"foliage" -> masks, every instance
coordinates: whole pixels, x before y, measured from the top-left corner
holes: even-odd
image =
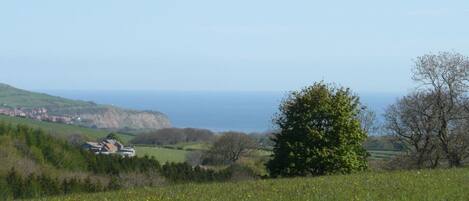
[[[86,164],[88,164],[88,171],[98,174],[114,175],[116,176],[122,173],[135,172],[155,172],[159,170],[160,166],[159,162],[153,158],[146,156],[142,158],[136,157],[129,158],[116,155],[95,155],[91,153],[86,152]]]
[[[111,139],[116,140],[120,142],[122,142],[122,139],[117,135],[119,134],[113,133],[109,133],[106,137],[106,139]]]
[[[367,168],[366,158],[368,155],[362,144],[368,134],[361,128],[359,116],[362,109],[358,97],[354,96],[350,90],[346,88],[338,88],[322,83],[317,83],[298,92],[294,92],[281,104],[279,113],[275,120],[280,130],[273,138],[275,143],[273,151],[273,158],[268,163],[268,168],[271,176],[292,176],[321,175],[337,173],[349,173],[363,170]]]
[[[228,169],[218,171],[205,169],[198,167],[193,167],[185,163],[167,163],[163,166],[153,157],[123,157],[116,155],[96,155],[90,152],[82,150],[78,147],[72,146],[65,140],[52,137],[41,130],[33,129],[23,125],[14,126],[0,122],[0,159],[2,163],[0,170],[0,199],[14,198],[15,199],[67,194],[71,193],[116,190],[124,187],[149,186],[161,183],[160,175],[170,182],[196,182],[223,181],[231,179],[232,171]],[[20,169],[11,169],[6,173],[4,168],[14,168]],[[82,175],[81,178],[75,175]]]
[[[0,135],[9,136],[15,139],[15,147],[25,157],[33,159],[36,163],[53,166],[54,168],[81,171],[89,171],[98,174],[118,175],[123,172],[139,171],[137,172],[156,171],[159,167],[159,163],[155,160],[147,157],[139,158],[123,158],[119,156],[113,156],[95,155],[91,153],[69,145],[66,141],[54,138],[41,130],[37,130],[21,125],[15,127],[1,123],[0,124]]]
[[[36,130],[26,126],[18,125],[14,127],[0,122],[0,136],[9,137],[3,139],[13,140],[15,149],[23,156],[27,158],[30,158],[38,163],[44,163],[60,169],[77,170],[81,170],[86,169],[85,159],[82,155],[82,151],[69,145],[66,141],[54,138],[50,135],[46,135],[44,131],[40,130]]]
[[[107,187],[103,187],[100,182],[91,182],[91,179],[89,177],[83,180],[75,178],[67,179],[60,181],[44,174],[36,176],[37,175],[31,174],[26,177],[21,176],[15,169],[11,169],[6,177],[4,185],[2,188],[4,188],[4,193],[0,198],[12,198],[16,199],[21,198],[26,198],[48,196],[66,194],[82,192],[99,192],[112,189],[110,183]]]

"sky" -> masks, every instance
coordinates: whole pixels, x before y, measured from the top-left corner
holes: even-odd
[[[442,51],[455,51],[469,56],[469,1],[395,0],[390,1],[362,0],[351,1],[275,0],[241,0],[231,1],[209,0],[173,0],[169,1],[151,0],[82,0],[78,1],[48,0],[15,0],[0,2],[0,82],[27,89],[114,90],[150,90],[269,91],[294,90],[321,80],[338,83],[360,92],[403,92],[411,89],[413,84],[410,78],[413,59],[420,55]]]

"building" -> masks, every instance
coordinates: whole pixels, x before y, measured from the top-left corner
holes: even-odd
[[[131,148],[122,148],[124,149],[120,149],[117,153],[122,156],[125,157],[133,157],[137,154],[136,153],[135,149]]]
[[[82,148],[86,150],[90,151],[97,155],[99,154],[106,155],[116,154],[120,155],[124,157],[133,157],[137,154],[136,153],[135,149],[131,147],[125,147],[123,144],[116,140],[112,139],[105,139],[100,142],[87,142],[82,145]]]
[[[103,148],[102,144],[94,142],[86,142],[86,143],[82,145],[82,148],[93,152],[95,153],[99,153],[102,149]]]

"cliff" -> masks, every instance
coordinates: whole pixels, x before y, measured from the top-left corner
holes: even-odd
[[[93,127],[117,130],[151,130],[171,127],[170,121],[168,119],[164,114],[158,112],[148,111],[140,111],[126,110],[114,107],[109,106],[104,108],[101,112],[89,113],[83,113],[79,114],[79,115],[84,123],[90,125]]]
[[[42,93],[37,93],[15,88],[5,84],[0,84],[0,109],[3,108],[19,111],[23,115],[29,118],[33,118],[41,120],[52,120],[59,119],[65,123],[96,128],[123,131],[148,130],[153,130],[171,127],[170,121],[166,115],[160,112],[154,111],[139,111],[121,108],[113,106],[97,104],[89,101],[73,100],[63,98]],[[43,108],[47,112],[41,112]],[[41,109],[39,114],[36,110]]]

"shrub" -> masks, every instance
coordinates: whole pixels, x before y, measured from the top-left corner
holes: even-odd
[[[361,127],[359,116],[362,109],[358,97],[354,96],[350,90],[346,88],[337,88],[327,84],[321,83],[317,83],[312,86],[305,88],[298,92],[291,93],[289,97],[283,101],[280,107],[280,112],[275,119],[280,131],[274,135],[273,139],[275,143],[273,151],[273,158],[268,163],[268,170],[273,177],[282,176],[304,176],[311,175],[316,176],[337,173],[349,173],[366,169],[367,165],[366,159],[368,154],[362,146],[363,141],[367,138],[367,134]]]
[[[230,166],[224,171],[227,171],[229,173],[230,177],[230,179],[235,181],[250,180],[256,179],[260,178],[259,174],[252,168],[248,166],[240,164],[234,164]]]

